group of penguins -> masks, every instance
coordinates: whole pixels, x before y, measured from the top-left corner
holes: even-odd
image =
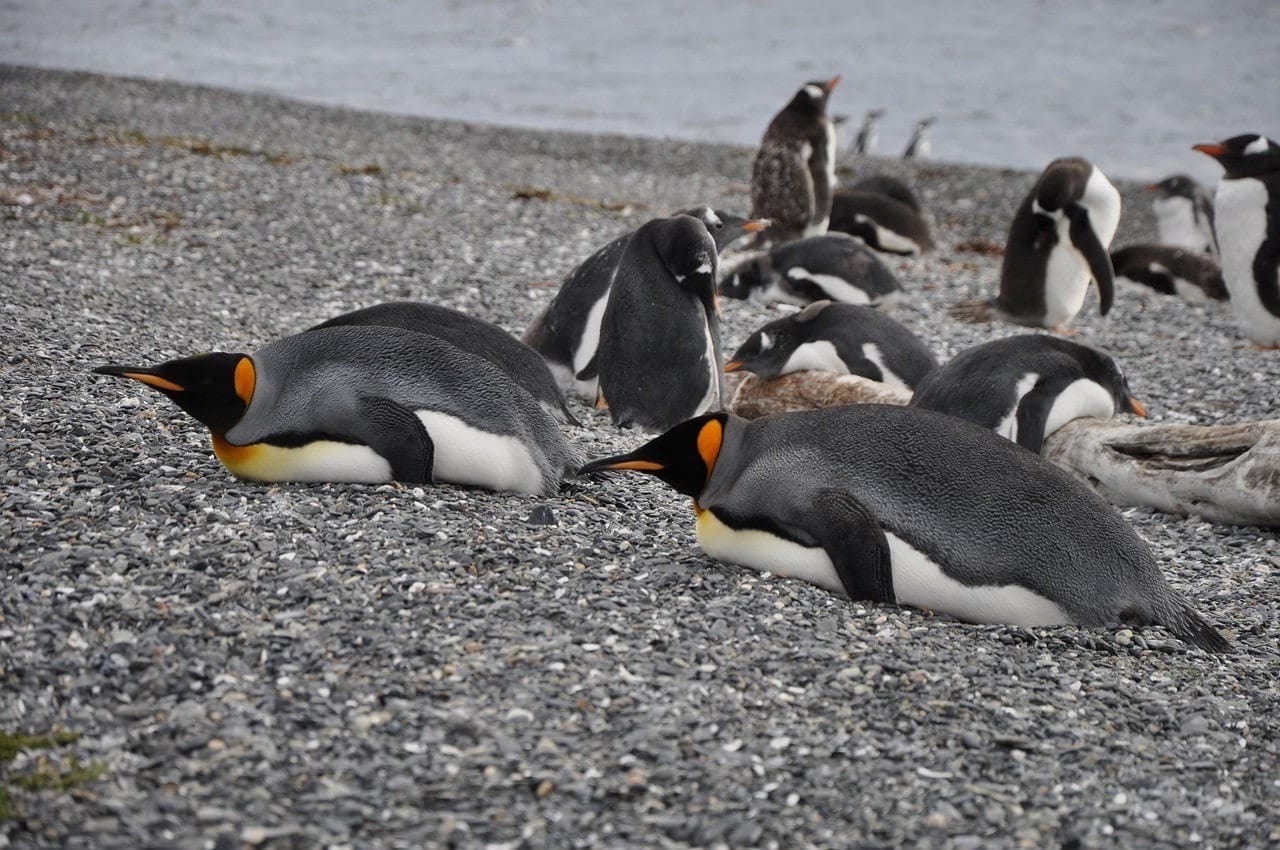
[[[1073,417],[1143,411],[1111,356],[1059,337],[1032,333],[979,345],[939,367],[929,349],[876,306],[889,303],[901,288],[876,252],[919,254],[932,245],[916,196],[901,181],[879,176],[836,190],[836,133],[825,107],[838,78],[805,84],[769,124],[754,162],[749,219],[701,206],[651,220],[603,246],[569,273],[555,297],[519,340],[495,325],[442,306],[396,301],[348,313],[249,353],[210,353],[149,367],[109,365],[94,371],[140,381],[164,394],[209,428],[216,457],[237,477],[256,481],[445,482],[527,494],[555,495],[564,479],[626,469],[654,475],[694,502],[697,542],[712,558],[805,580],[857,600],[913,606],[980,623],[1101,626],[1159,624],[1203,650],[1226,651],[1229,642],[1167,583],[1146,544],[1108,503],[1037,454],[1045,437]],[[1115,270],[1107,249],[1119,220],[1119,193],[1095,166],[1071,157],[1049,164],[1012,219],[997,297],[956,306],[960,315],[1062,330],[1081,307],[1090,279],[1098,283],[1103,314],[1111,305]],[[1221,256],[1225,287],[1249,337],[1260,346],[1280,344],[1280,147],[1263,136],[1247,135],[1197,147],[1227,169],[1216,198],[1216,228],[1200,246],[1172,247],[1141,262],[1147,276],[1180,276],[1172,255]],[[767,378],[806,368],[851,373],[914,389],[910,406],[856,405],[781,414],[747,421],[726,410],[726,372],[742,370]],[[578,422],[565,404],[565,389],[608,411],[614,423],[662,433],[629,453],[582,463],[560,428]],[[719,326],[720,296],[797,304],[801,309],[757,329],[724,363]],[[1182,177],[1160,186],[1157,207],[1189,203],[1169,220],[1205,217],[1204,201]]]

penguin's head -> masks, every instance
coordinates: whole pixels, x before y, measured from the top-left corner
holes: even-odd
[[[599,459],[588,463],[579,469],[578,474],[582,475],[609,470],[633,470],[653,474],[681,493],[695,499],[701,494],[710,478],[721,450],[729,414],[723,411],[690,419],[676,426],[630,453]]]
[[[770,322],[751,334],[734,353],[725,367],[725,372],[746,371],[767,379],[779,376],[796,348],[811,339],[806,326],[832,304],[831,300],[822,300],[813,303],[796,313]]]
[[[243,417],[253,396],[256,382],[256,370],[248,354],[215,352],[166,362],[154,367],[138,367],[107,365],[95,369],[94,373],[129,378],[150,386],[168,396],[185,411],[208,427],[213,434],[223,435]]]
[[[767,219],[749,219],[719,210],[706,205],[702,205],[683,210],[677,211],[672,215],[687,215],[698,219],[703,222],[716,245],[717,250],[721,255],[734,243],[745,235],[766,229],[772,223]]]
[[[1280,170],[1280,147],[1273,141],[1264,136],[1256,134],[1243,134],[1219,142],[1194,145],[1192,149],[1206,154],[1214,158],[1224,167],[1227,177],[1234,179],[1256,176]]]
[[[1118,363],[1110,354],[1089,346],[1079,346],[1083,349],[1081,360],[1086,374],[1094,378],[1101,386],[1110,391],[1115,405],[1116,412],[1128,412],[1143,418],[1147,416],[1147,408],[1133,396],[1126,377]]]
[[[719,294],[724,297],[738,299],[749,299],[752,292],[765,286],[772,269],[772,264],[768,252],[760,254],[747,256],[726,272],[720,280],[718,287]]]
[[[1180,197],[1192,199],[1196,196],[1199,186],[1190,176],[1183,174],[1174,174],[1156,183],[1148,184],[1145,188],[1149,191],[1157,193],[1160,198]]]
[[[824,114],[829,96],[842,78],[838,75],[828,80],[810,81],[799,90],[788,105],[787,109],[816,114]]]

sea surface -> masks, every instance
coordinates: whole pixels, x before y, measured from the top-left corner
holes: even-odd
[[[917,119],[934,114],[933,157],[944,160],[1038,168],[1058,155],[1084,155],[1114,176],[1152,180],[1180,170],[1210,181],[1220,174],[1217,165],[1189,147],[1246,131],[1280,136],[1280,2],[1269,0],[1004,0],[946,3],[929,0],[758,0],[743,2],[484,0],[457,2],[391,0],[0,0],[0,62],[169,79],[383,111],[507,125],[754,144],[772,116],[805,80],[843,75],[829,109],[848,116],[854,132],[866,109],[884,107],[880,153],[900,154]]]

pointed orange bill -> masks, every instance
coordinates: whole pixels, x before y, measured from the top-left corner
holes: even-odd
[[[841,75],[837,75],[825,83],[824,88],[829,93],[838,85],[842,78]]]
[[[660,471],[666,467],[662,464],[657,462],[644,460],[630,460],[609,465],[607,468],[611,469],[626,470],[632,470],[646,472],[651,472]]]
[[[746,222],[741,225],[742,229],[748,232],[757,232],[768,228],[772,223],[772,219],[753,219]]]
[[[1192,149],[1215,157],[1219,156],[1226,152],[1226,148],[1220,144],[1214,143],[1192,145]]]
[[[724,371],[727,373],[731,373],[737,371],[743,367],[743,361],[737,360],[732,360],[725,364]]]
[[[183,387],[173,382],[159,376],[141,372],[121,372],[121,376],[135,380],[164,391],[175,392],[185,392]]]
[[[1130,397],[1129,402],[1130,409],[1132,413],[1142,418],[1147,418],[1147,409],[1144,405],[1134,398]]]

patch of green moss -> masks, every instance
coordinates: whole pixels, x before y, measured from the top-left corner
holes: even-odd
[[[0,113],[0,121],[34,127],[42,126],[45,122],[38,114],[11,111],[9,112]]]
[[[17,817],[17,811],[7,786],[31,792],[44,791],[66,791],[94,782],[106,774],[108,769],[105,764],[97,762],[82,764],[74,754],[60,756],[52,755],[41,755],[23,773],[7,777],[0,784],[0,823]],[[50,749],[76,742],[82,737],[79,733],[62,730],[40,735],[28,735],[0,730],[0,765],[8,764],[22,751]]]
[[[47,749],[76,742],[82,737],[79,733],[64,731],[57,731],[44,735],[26,735],[0,730],[0,763],[6,763],[13,760],[19,751],[37,749]]]
[[[592,208],[598,208],[606,211],[619,212],[635,208],[644,208],[643,204],[631,202],[611,202],[603,200],[562,193],[549,189],[525,185],[510,186],[513,199],[565,203]]]
[[[375,164],[356,165],[340,164],[337,168],[338,173],[343,176],[360,175],[367,175],[372,176],[385,174],[385,171],[382,166]]]

